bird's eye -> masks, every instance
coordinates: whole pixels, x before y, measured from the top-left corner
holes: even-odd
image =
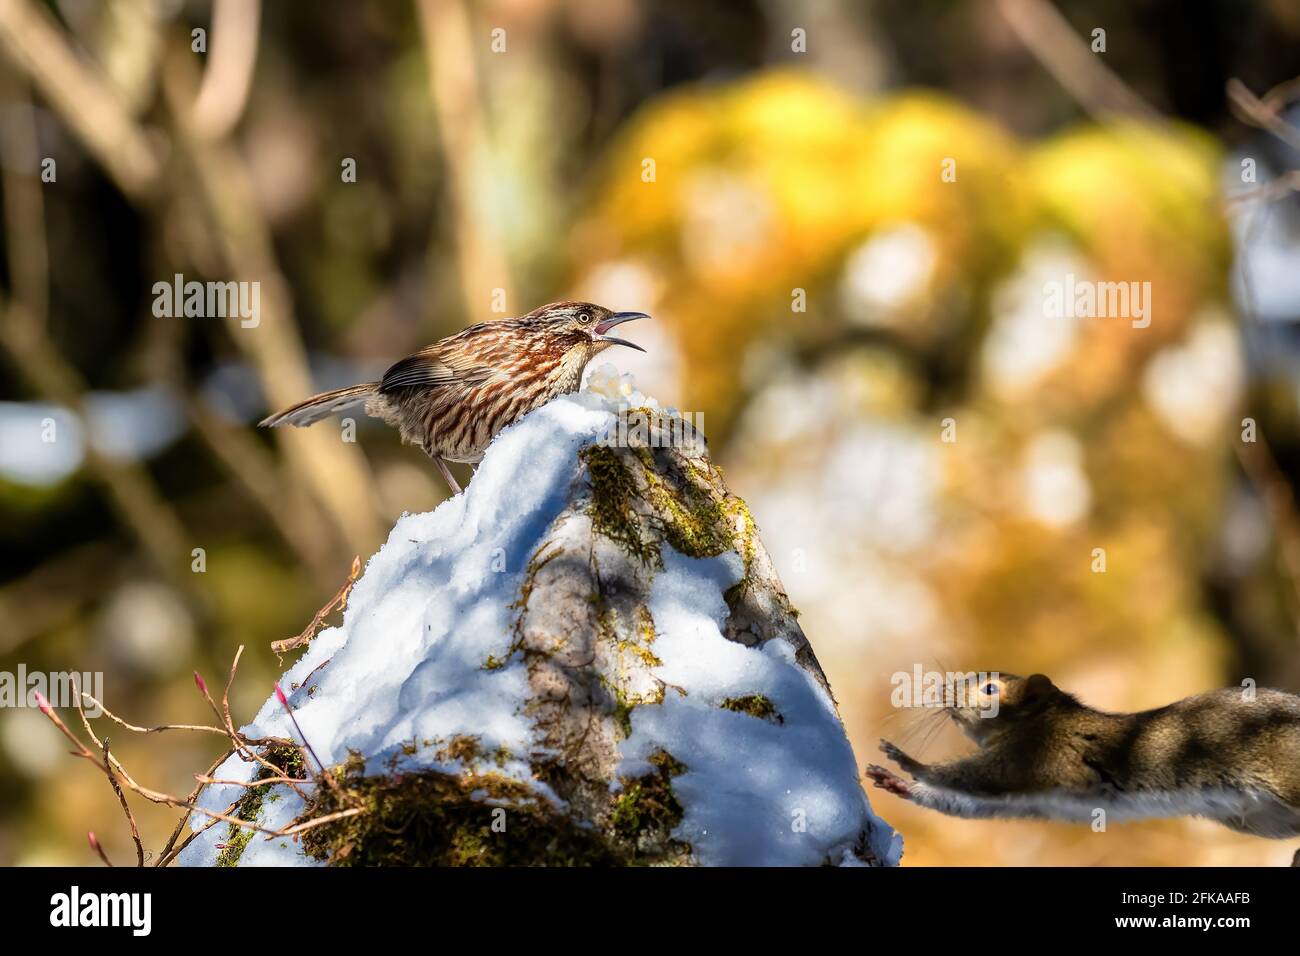
[[[578,314],[579,321],[583,324],[588,324],[591,320],[592,317],[590,312],[584,311]]]
[[[989,682],[984,685],[981,690],[986,696],[995,696],[999,690],[995,683]]]

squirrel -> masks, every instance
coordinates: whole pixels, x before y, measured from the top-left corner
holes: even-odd
[[[865,774],[881,789],[946,814],[969,818],[1034,818],[1090,823],[1099,808],[1114,820],[1191,815],[1211,819],[1240,832],[1277,839],[1300,836],[1300,696],[1276,690],[1223,689],[1193,696],[1157,709],[1131,714],[1095,711],[1042,675],[996,674],[973,682],[979,685],[944,702],[948,714],[980,748],[973,756],[927,766],[884,739],[880,750],[913,778],[909,781],[878,765],[869,765]]]

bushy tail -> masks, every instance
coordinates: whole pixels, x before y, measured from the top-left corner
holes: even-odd
[[[258,424],[262,427],[273,427],[282,425],[307,426],[342,410],[364,402],[375,393],[379,383],[365,383],[318,394],[266,418]]]

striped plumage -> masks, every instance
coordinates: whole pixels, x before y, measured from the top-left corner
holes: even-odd
[[[490,441],[501,429],[560,394],[578,390],[586,364],[598,353],[615,344],[640,347],[606,334],[614,326],[645,315],[641,313],[615,313],[590,303],[566,301],[545,306],[522,317],[477,324],[442,340],[393,365],[379,381],[319,394],[262,421],[261,426],[309,425],[339,411],[364,403],[366,412],[397,428],[404,441],[420,446],[433,459],[454,491],[459,490],[444,461],[478,463]]]

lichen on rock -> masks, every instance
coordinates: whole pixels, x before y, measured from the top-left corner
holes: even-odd
[[[217,849],[219,826],[202,834],[182,853],[182,863],[337,865],[740,864],[896,863],[898,838],[871,811],[824,675],[781,587],[746,506],[728,490],[701,442],[671,443],[681,423],[652,407],[639,409],[649,428],[617,429],[619,409],[596,394],[560,397],[505,431],[493,442],[468,491],[428,514],[403,516],[356,584],[341,627],[322,632],[280,683],[291,688],[311,674],[315,692],[295,691],[289,701],[313,749],[331,770],[298,794],[279,784],[243,807],[248,817],[267,829],[355,810],[291,838],[244,837],[238,854]],[[295,736],[283,708],[272,697],[247,729],[251,736]],[[241,798],[240,787],[210,786],[200,799],[218,811]],[[250,781],[256,768],[235,757],[213,776]]]

